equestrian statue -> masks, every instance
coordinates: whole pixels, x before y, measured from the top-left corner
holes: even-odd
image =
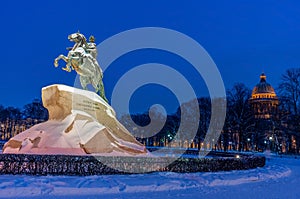
[[[102,82],[103,76],[103,72],[98,63],[97,59],[97,50],[94,36],[90,36],[89,43],[86,40],[85,36],[79,32],[68,35],[68,38],[70,41],[75,42],[74,46],[70,48],[66,48],[69,50],[67,57],[61,54],[54,60],[54,66],[58,68],[58,61],[61,59],[66,62],[66,66],[62,69],[68,72],[75,70],[80,76],[80,82],[83,89],[87,90],[87,84],[91,84],[95,90],[96,93],[99,94],[107,103],[107,99],[105,96],[103,81]]]

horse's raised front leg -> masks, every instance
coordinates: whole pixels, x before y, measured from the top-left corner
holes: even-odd
[[[55,67],[58,67],[58,61],[61,59],[65,61],[67,63],[65,68],[61,68],[66,71],[71,72],[70,66],[72,65],[69,63],[69,61],[68,57],[65,56],[61,54],[62,55],[60,55],[55,59],[54,64]]]
[[[61,55],[58,56],[54,61],[54,66],[57,67],[58,67],[59,64],[58,63],[59,60],[65,58],[63,57],[67,58],[65,56],[61,54]]]

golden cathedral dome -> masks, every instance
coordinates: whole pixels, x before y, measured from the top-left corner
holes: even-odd
[[[251,99],[272,99],[277,98],[274,89],[270,84],[266,82],[266,76],[263,72],[260,76],[260,82],[253,88],[252,93]]]

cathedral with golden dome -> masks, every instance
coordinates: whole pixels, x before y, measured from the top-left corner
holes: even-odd
[[[260,82],[253,88],[251,97],[249,101],[251,105],[252,109],[254,113],[254,117],[257,119],[270,119],[274,117],[276,117],[279,103],[278,97],[277,97],[274,89],[266,80],[266,76],[263,72],[260,76]]]
[[[284,142],[278,130],[275,134],[275,121],[278,121],[279,113],[279,100],[273,87],[266,81],[266,76],[263,72],[260,76],[260,80],[258,84],[253,88],[251,96],[249,100],[255,122],[255,128],[257,129],[256,134],[256,150],[269,148],[271,150],[278,150],[276,151],[282,150],[283,145],[279,144]],[[278,149],[280,145],[281,149]]]

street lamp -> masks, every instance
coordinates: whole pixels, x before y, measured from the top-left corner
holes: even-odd
[[[267,148],[267,140],[264,140],[264,145],[265,143],[264,150],[268,149]]]
[[[271,136],[269,137],[270,143],[269,141],[270,150],[272,151],[273,146],[272,145],[273,137]]]
[[[273,139],[272,135],[271,137],[270,135],[269,140],[272,141]]]
[[[249,151],[250,149],[250,138],[247,138],[247,143],[248,141],[247,145],[248,143],[248,147],[247,147]]]

